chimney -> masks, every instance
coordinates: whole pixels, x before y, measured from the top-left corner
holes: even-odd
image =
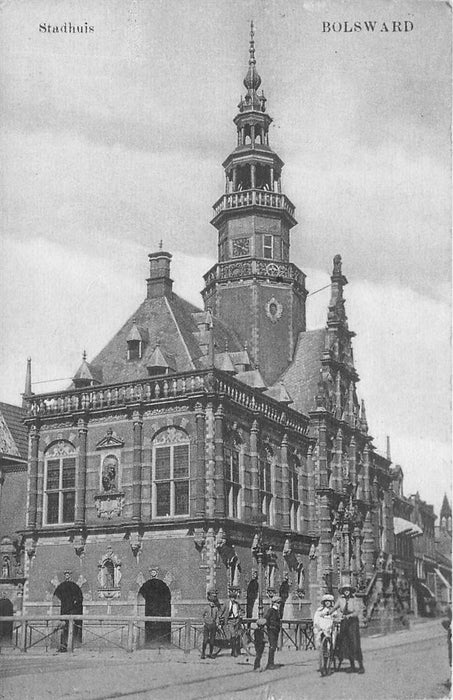
[[[149,254],[148,256],[150,264],[150,274],[147,280],[147,299],[163,296],[171,297],[173,281],[170,277],[170,263],[172,256],[170,253],[160,250],[158,252]]]

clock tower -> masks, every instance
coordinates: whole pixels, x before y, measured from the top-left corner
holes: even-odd
[[[281,180],[283,162],[269,145],[269,129],[272,119],[267,113],[264,92],[257,94],[262,81],[256,68],[253,22],[251,28],[248,71],[243,83],[247,92],[238,105],[239,111],[234,120],[237,131],[237,146],[223,163],[225,174],[225,192],[214,205],[214,217],[211,222],[218,232],[218,263],[204,276],[205,284],[203,295],[205,306],[232,328],[247,345],[249,353],[269,387],[291,362],[299,333],[305,330],[305,274],[289,260],[290,231],[297,223],[294,217],[294,206],[282,191]]]

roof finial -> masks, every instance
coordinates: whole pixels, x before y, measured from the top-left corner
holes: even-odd
[[[246,103],[252,108],[256,107],[259,108],[260,104],[259,100],[255,94],[261,83],[261,78],[255,68],[256,63],[255,54],[254,29],[254,24],[252,19],[251,23],[249,53],[249,69],[243,83],[248,92],[248,96],[246,96]]]
[[[87,354],[85,348],[83,351],[82,357],[83,361],[86,361],[87,358]]]
[[[249,61],[249,65],[254,65],[256,64],[255,55],[254,32],[254,24],[253,20],[251,20],[250,29],[250,46],[249,50],[250,56]]]
[[[160,239],[159,244],[159,250],[162,250],[163,245],[163,241],[164,240]]]
[[[27,398],[32,396],[31,368],[31,357],[28,357],[27,360],[26,374],[25,383],[24,393],[22,395],[22,407],[26,408],[28,404]]]
[[[391,461],[391,453],[390,440],[390,436],[387,435],[386,438],[386,456],[387,460]]]

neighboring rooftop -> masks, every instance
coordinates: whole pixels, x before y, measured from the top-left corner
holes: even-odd
[[[28,449],[28,436],[27,429],[23,422],[26,415],[26,410],[19,406],[2,402],[0,402],[0,457],[7,457],[27,459]]]

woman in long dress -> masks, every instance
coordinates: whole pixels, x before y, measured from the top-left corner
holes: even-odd
[[[340,662],[345,658],[349,659],[350,663],[350,673],[356,670],[355,663],[357,660],[359,673],[364,673],[363,658],[361,648],[359,625],[359,618],[356,606],[356,600],[354,596],[355,589],[349,585],[343,585],[339,590],[340,595],[335,604],[334,611],[339,610],[342,615],[339,634],[337,639],[336,652]]]

